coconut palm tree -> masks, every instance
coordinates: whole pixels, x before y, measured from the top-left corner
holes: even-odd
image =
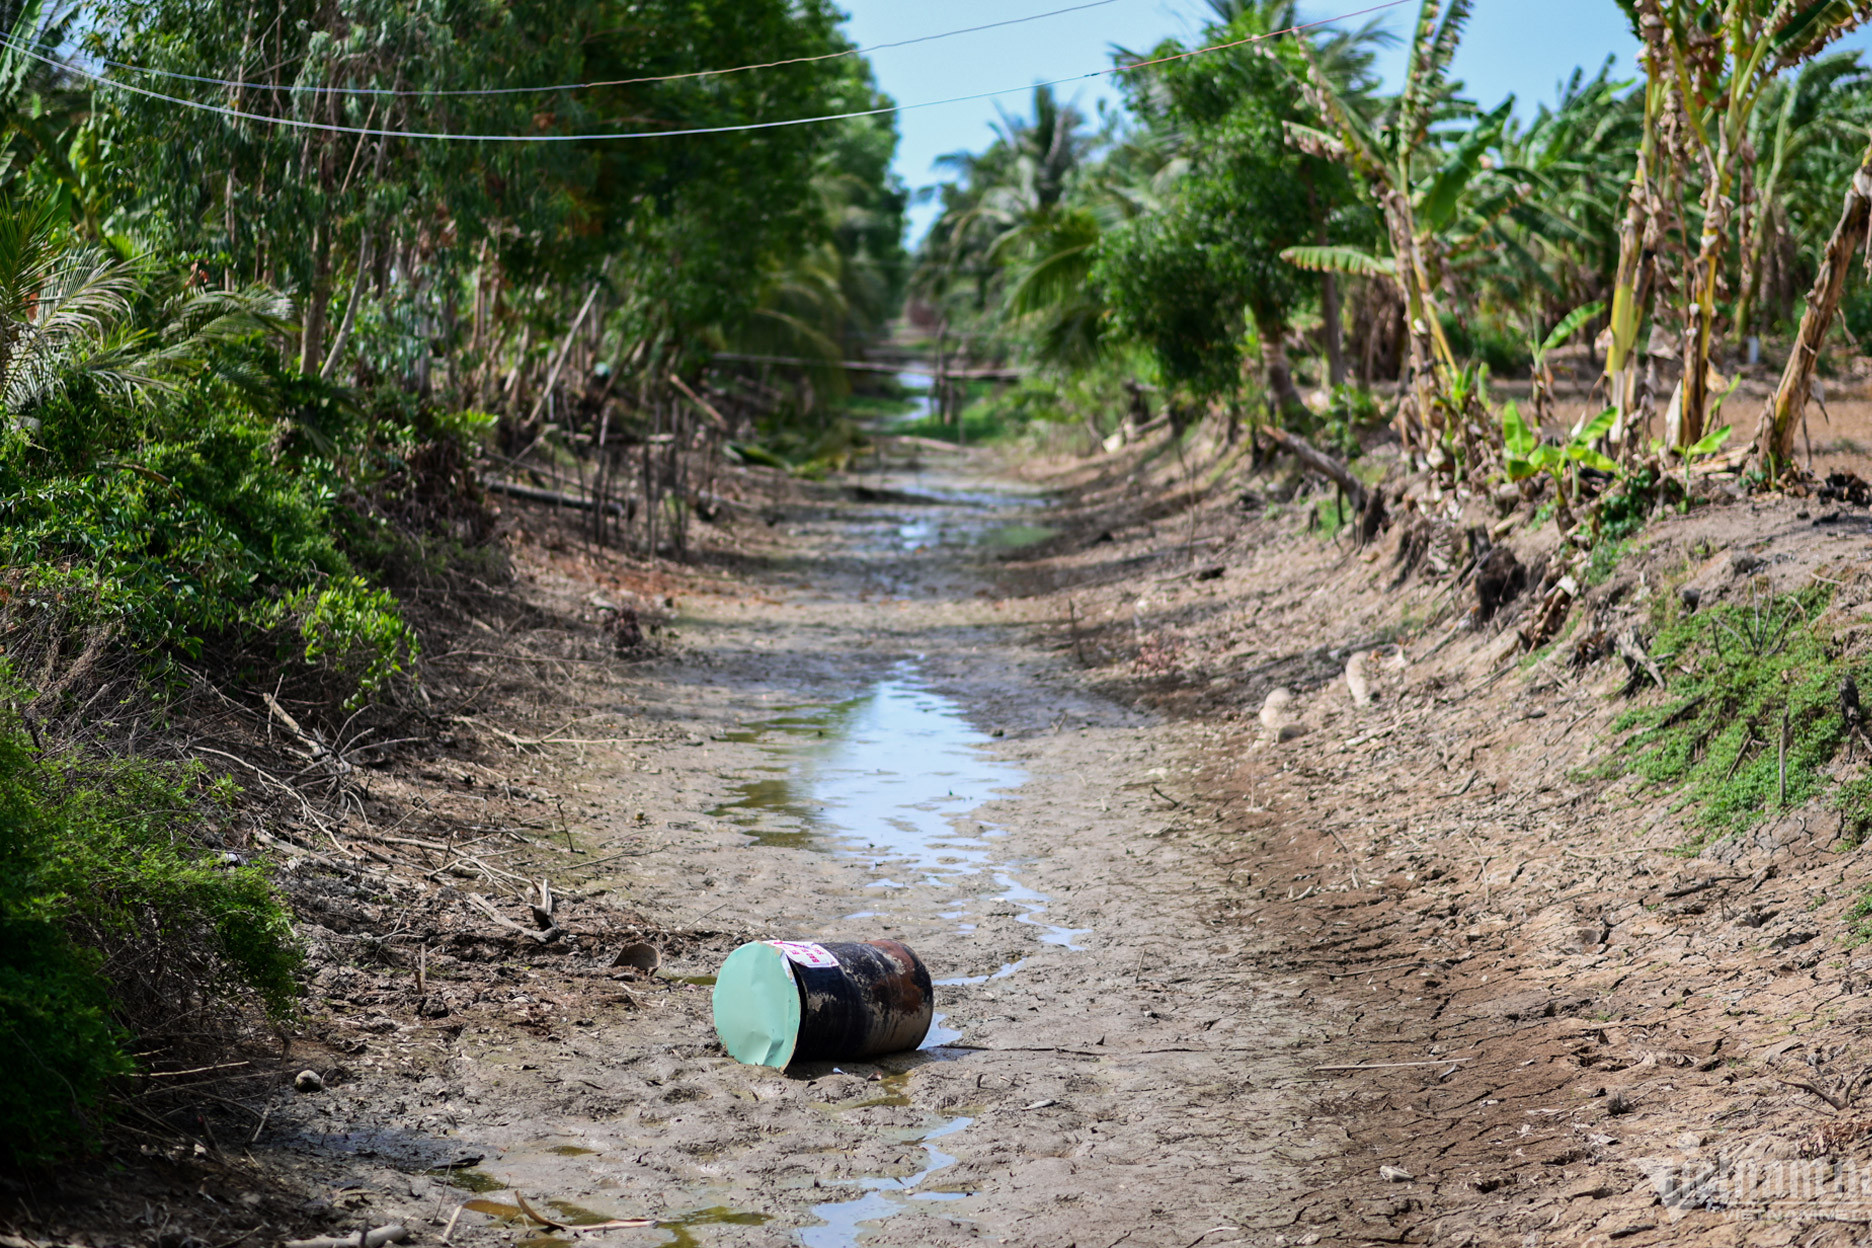
[[[144,264],[77,240],[66,222],[67,209],[58,196],[31,203],[0,199],[0,405],[12,421],[31,427],[33,411],[82,377],[107,393],[132,401],[174,386],[181,378],[207,370],[220,371],[237,386],[245,380],[238,361],[217,359],[217,345],[260,331],[282,329],[291,307],[281,295],[262,289],[211,289],[189,280],[158,292],[146,282]]]

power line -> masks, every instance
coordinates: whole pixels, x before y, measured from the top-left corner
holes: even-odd
[[[102,86],[212,114],[293,129],[363,136],[438,141],[529,143],[550,142],[591,142],[697,136],[748,132],[878,116],[978,100],[1103,77],[1265,41],[1396,7],[1408,0],[1386,0],[1382,3],[1334,17],[1156,58],[1042,82],[916,103],[773,121],[649,131],[566,134],[491,134],[411,131],[337,124],[255,113],[156,92],[45,55],[2,34],[0,44],[51,66],[84,77]]]
[[[430,90],[308,85],[264,84],[183,73],[100,58],[96,62],[112,69],[210,85],[261,91],[282,91],[295,94],[413,97],[451,97],[541,93],[692,79],[868,55],[876,52],[921,44],[1107,6],[1119,0],[1094,0],[1036,14],[865,47],[717,69],[540,86]]]

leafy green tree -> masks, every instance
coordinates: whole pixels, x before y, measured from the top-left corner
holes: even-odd
[[[1135,71],[1126,78],[1130,106],[1157,128],[1177,134],[1187,167],[1161,217],[1145,217],[1115,232],[1102,249],[1096,277],[1110,292],[1115,324],[1153,349],[1169,381],[1209,394],[1230,387],[1239,375],[1242,328],[1252,326],[1269,401],[1282,413],[1303,409],[1285,348],[1296,314],[1311,293],[1311,281],[1283,258],[1290,249],[1313,242],[1324,205],[1337,205],[1350,197],[1348,181],[1331,163],[1298,151],[1286,142],[1285,127],[1308,117],[1295,71],[1299,63],[1295,44],[1267,41],[1211,55],[1170,60]],[[1291,18],[1291,5],[1248,6],[1229,25],[1204,32],[1209,42],[1269,34]],[[1146,59],[1161,60],[1187,50],[1167,41]],[[1215,357],[1199,363],[1190,356],[1194,345]],[[1193,249],[1183,258],[1170,253],[1178,247]],[[1179,289],[1152,289],[1171,280]]]

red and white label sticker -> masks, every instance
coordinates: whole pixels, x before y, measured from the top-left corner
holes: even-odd
[[[834,955],[818,943],[775,940],[766,942],[784,953],[789,961],[812,969],[833,969],[840,965]]]

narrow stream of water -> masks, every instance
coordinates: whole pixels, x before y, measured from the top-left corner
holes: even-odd
[[[848,922],[934,917],[952,923],[959,937],[972,932],[981,907],[1006,902],[1019,910],[1018,921],[1035,928],[1037,943],[1075,952],[1089,932],[1047,922],[1048,898],[1018,880],[1019,863],[999,852],[1003,831],[970,816],[987,801],[1016,792],[1026,778],[1022,768],[991,756],[992,738],[971,725],[959,705],[928,688],[914,663],[907,663],[854,699],[817,708],[792,706],[779,716],[743,725],[733,738],[759,744],[768,760],[713,815],[735,823],[764,843],[853,856],[869,861],[874,872],[863,907],[842,917]],[[863,1194],[813,1207],[822,1224],[798,1232],[801,1248],[853,1248],[876,1223],[902,1213],[913,1200],[959,1200],[969,1193],[929,1190],[928,1180],[956,1160],[929,1142],[963,1131],[973,1119],[959,1116],[922,1129],[907,1142],[920,1142],[930,1155],[927,1167],[905,1178],[871,1177],[850,1181]],[[947,987],[1015,976],[1028,960],[1023,956],[986,975],[938,980]],[[962,1037],[939,1013],[923,1048],[935,1050]]]

